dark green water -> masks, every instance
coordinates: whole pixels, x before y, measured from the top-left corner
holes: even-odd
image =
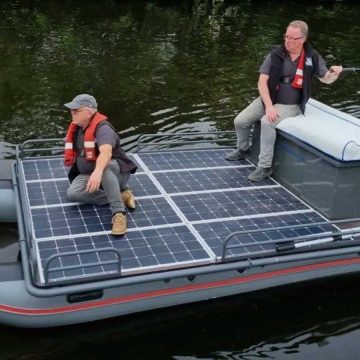
[[[97,98],[102,112],[108,115],[121,134],[128,150],[134,149],[137,136],[142,133],[232,130],[234,116],[257,95],[256,84],[260,62],[273,44],[279,43],[289,21],[299,17],[309,22],[312,42],[329,65],[360,66],[360,3],[345,1],[174,1],[112,1],[108,0],[48,1],[0,1],[0,141],[19,143],[31,138],[64,137],[69,117],[62,105],[79,93],[88,92]],[[358,278],[337,280],[298,287],[284,288],[265,293],[121,318],[84,325],[51,330],[24,330],[0,327],[0,360],[15,359],[203,359],[360,359],[360,322]],[[360,118],[360,76],[346,75],[331,86],[315,83],[312,97]],[[11,246],[14,230],[2,225],[2,248]]]
[[[329,64],[340,63],[346,66],[359,65],[360,6],[342,1],[293,2],[278,1],[118,1],[28,1],[0,1],[0,50],[0,141],[19,143],[30,138],[63,137],[69,117],[62,105],[77,94],[85,92],[92,93],[98,100],[101,111],[107,114],[120,132],[128,149],[133,147],[135,138],[142,133],[224,130],[233,129],[233,117],[257,95],[256,84],[259,64],[272,45],[279,42],[289,21],[300,14],[309,22],[313,42]],[[314,89],[313,97],[360,117],[359,99],[360,81],[349,75],[331,87],[317,84]]]

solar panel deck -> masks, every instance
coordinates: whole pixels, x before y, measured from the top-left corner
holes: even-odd
[[[141,153],[133,156],[139,167],[138,172],[132,176],[129,183],[137,199],[137,208],[128,214],[128,233],[121,237],[111,235],[111,213],[108,206],[84,205],[70,202],[65,195],[68,186],[67,171],[61,159],[25,159],[21,161],[20,171],[24,181],[25,206],[29,215],[29,225],[36,262],[39,285],[79,282],[95,278],[120,276],[214,263],[221,260],[223,244],[227,236],[234,231],[260,229],[289,225],[287,230],[253,233],[234,237],[229,244],[234,245],[227,252],[227,257],[266,255],[275,251],[275,241],[306,234],[329,233],[334,230],[332,225],[312,226],[311,223],[323,221],[321,216],[273,180],[267,179],[259,183],[253,183],[247,180],[247,176],[255,167],[246,160],[231,162],[224,160],[226,150],[195,150],[154,153]],[[291,225],[308,224],[305,228],[291,229]]]

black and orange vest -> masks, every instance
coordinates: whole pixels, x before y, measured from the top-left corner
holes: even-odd
[[[84,156],[86,160],[91,161],[96,161],[97,157],[97,154],[95,142],[95,132],[98,125],[102,122],[107,120],[106,116],[98,112],[97,112],[91,120],[89,126],[85,129],[84,138]],[[74,142],[75,136],[78,126],[73,123],[71,123],[68,128],[65,143],[65,149],[64,153],[65,161],[65,165],[70,166],[74,164],[76,159],[77,154],[74,146]]]
[[[303,71],[303,81],[301,101],[299,105],[303,114],[305,111],[306,104],[309,99],[311,95],[311,78],[318,70],[319,59],[319,55],[317,51],[312,48],[309,44],[305,43],[304,45],[305,57],[305,65]],[[281,46],[275,46],[271,54],[271,67],[269,77],[268,85],[270,96],[272,100],[273,104],[275,104],[279,85],[282,74],[282,68],[286,50],[282,44]]]

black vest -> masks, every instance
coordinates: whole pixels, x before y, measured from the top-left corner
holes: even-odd
[[[306,43],[304,44],[305,56],[305,64],[303,74],[303,86],[300,105],[300,108],[303,114],[305,111],[305,106],[311,95],[311,79],[318,71],[319,57],[319,53],[310,46],[310,45]],[[280,78],[282,75],[282,70],[284,58],[286,54],[286,48],[282,45],[274,48],[274,49],[271,53],[271,65],[268,84],[271,99],[274,105],[276,102],[277,94],[280,82]]]

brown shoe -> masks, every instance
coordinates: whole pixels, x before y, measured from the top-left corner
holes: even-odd
[[[113,216],[112,221],[112,234],[115,235],[124,235],[127,231],[127,220],[126,215],[125,215],[122,213],[117,213]]]
[[[136,205],[135,202],[135,198],[133,193],[130,189],[123,192],[122,193],[122,199],[125,205],[128,209],[135,209]]]

